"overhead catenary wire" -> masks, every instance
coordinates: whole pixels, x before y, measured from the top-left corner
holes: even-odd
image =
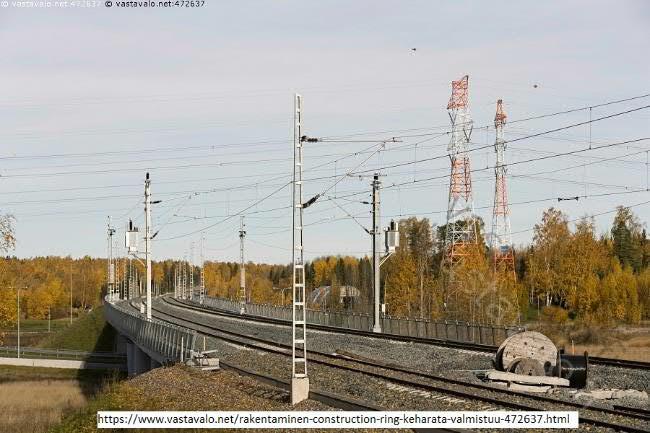
[[[527,162],[536,161],[541,159],[534,158],[536,159],[530,159],[526,161],[521,161],[509,164],[507,165],[512,165],[521,164]],[[531,135],[530,134],[524,137],[520,138],[521,139],[529,138],[531,137],[538,136],[541,134],[550,134],[550,132],[546,131],[548,132],[542,132],[537,134]],[[322,177],[314,177],[313,180],[326,180],[328,179],[327,175]],[[535,173],[532,175],[523,174],[521,175],[516,175],[514,176],[527,177],[532,177],[536,174],[542,174],[540,173]],[[233,189],[238,187],[231,187],[229,188],[222,188],[219,190],[224,191],[230,191],[235,190]],[[338,179],[338,180],[335,184],[343,180],[337,176],[329,177],[331,179]],[[619,115],[621,114],[613,114],[615,115],[608,116],[598,119],[593,119],[594,122],[598,120],[602,120],[604,118],[608,118],[612,116]],[[399,188],[400,185],[407,185],[410,183],[404,183],[400,184],[392,185]],[[567,127],[564,127],[559,129],[551,130],[552,131],[557,132]],[[360,153],[358,152],[352,152],[352,153],[348,155],[357,155]],[[563,180],[557,179],[559,180],[549,179],[552,181],[566,181],[568,180]],[[248,185],[255,185],[261,183],[259,182],[255,182]],[[417,160],[413,162],[416,163],[423,162],[423,160]],[[632,156],[636,154],[634,152],[633,154],[623,155],[626,156]],[[556,155],[551,155],[548,157],[558,157],[557,153]],[[513,141],[517,141],[520,139],[514,139],[512,140],[507,141],[509,142]],[[565,153],[561,156],[568,156],[569,154],[570,153]],[[241,185],[243,186],[237,186],[240,188],[246,188],[246,186]],[[487,146],[484,147],[486,148],[490,148],[493,146],[491,145]],[[338,203],[334,202],[333,204],[340,207]],[[355,140],[355,142],[364,142],[361,140]],[[169,220],[175,216],[173,215],[167,221],[169,224]],[[581,124],[585,124],[590,122],[581,122]],[[441,133],[443,134],[438,133],[438,135],[443,135],[447,133]],[[412,146],[414,145],[408,144],[404,146]],[[596,147],[595,149],[601,148],[605,148],[603,147]],[[202,191],[202,193],[206,193],[209,191]],[[645,140],[648,138],[644,138],[642,139],[638,139],[641,140]],[[382,149],[388,151],[392,149]],[[637,109],[641,109],[645,107],[641,107]],[[445,177],[440,177],[438,178],[443,178],[448,176],[443,176]],[[215,189],[211,191],[217,191],[217,189]],[[336,197],[337,201],[340,197]],[[579,149],[578,152],[579,152],[583,151]],[[623,186],[615,186],[618,187],[625,187]],[[514,121],[509,122],[512,123],[516,121]],[[286,140],[282,141],[286,143]],[[634,141],[631,141],[627,143],[630,143]],[[264,180],[260,181],[264,183]],[[164,223],[163,227],[166,225]],[[572,111],[576,111],[574,110],[569,110]],[[632,110],[630,111],[634,111],[636,110]],[[542,118],[541,116],[538,118]],[[524,120],[526,119],[522,119],[522,121]],[[475,150],[479,150],[481,149],[477,149]],[[447,156],[449,155],[445,155],[445,157]],[[376,169],[372,169],[373,171]],[[167,209],[171,209],[171,206],[170,208]],[[162,215],[161,217],[158,218],[162,218]],[[648,95],[643,95],[646,96]],[[543,159],[545,158],[540,158]],[[596,163],[598,162],[593,162]],[[367,170],[370,171],[372,170]]]
[[[62,153],[52,154],[0,156],[0,160],[37,159],[42,159],[68,157],[89,157],[111,155],[121,155],[154,152],[183,151],[201,149],[212,149],[228,147],[239,147],[244,145],[275,144],[289,143],[286,138],[271,139],[223,144],[167,147],[160,147],[136,149],[113,151],[89,152]],[[554,112],[518,119],[508,120],[509,124],[519,123],[573,113],[576,112],[642,99],[650,97],[650,93],[648,93],[626,98],[607,101],[603,103],[588,105],[566,110],[562,110]],[[440,125],[405,129],[385,130],[359,132],[321,137],[327,140],[361,135],[376,134],[384,134],[396,132],[406,132],[418,130],[435,129],[448,129],[450,125]],[[409,138],[409,135],[395,135],[395,138]],[[477,129],[481,129],[492,125],[476,126]],[[442,134],[446,134],[451,131],[447,131]]]
[[[504,140],[506,144],[519,141],[537,137],[548,134],[600,121],[642,110],[650,108],[650,104],[644,106],[604,116],[586,121],[563,126],[558,128],[543,131],[521,137],[514,138],[509,140]],[[430,161],[440,159],[448,158],[450,154],[447,153],[438,155],[420,160],[415,162],[411,161],[385,166],[381,169],[387,169],[410,165],[419,162]],[[485,149],[493,148],[494,144],[489,144],[465,150],[466,153],[474,152]],[[375,170],[373,169],[360,171],[359,173],[365,173]],[[594,147],[594,149],[604,147],[602,146],[598,147]]]
[[[186,233],[179,235],[169,237],[162,239],[158,239],[158,241],[164,241],[176,239],[184,237],[204,231],[214,227],[235,217],[241,215],[258,204],[263,202],[269,198],[273,196],[291,184],[291,182],[289,182],[276,189],[272,192],[248,206],[233,214],[214,223],[197,230]]]

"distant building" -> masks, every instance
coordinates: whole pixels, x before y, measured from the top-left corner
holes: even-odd
[[[308,297],[307,301],[308,307],[323,307],[329,304],[331,301],[332,286],[321,286],[312,290]],[[360,300],[360,291],[356,287],[350,286],[340,286],[338,289],[338,303],[344,305],[345,309],[349,307]]]

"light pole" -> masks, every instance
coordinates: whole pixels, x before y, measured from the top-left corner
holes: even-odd
[[[51,333],[51,306],[48,306],[48,333]]]
[[[70,324],[72,324],[73,316],[73,305],[72,286],[72,259],[71,257],[70,268]]]
[[[18,285],[17,290],[17,357],[20,358],[20,288]]]

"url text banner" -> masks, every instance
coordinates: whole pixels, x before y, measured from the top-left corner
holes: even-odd
[[[206,411],[98,411],[97,416],[97,427],[114,429],[145,428],[209,428],[213,429],[252,428],[279,428],[283,429],[328,428],[499,428],[507,429],[554,428],[578,428],[579,419],[577,411],[375,411]]]

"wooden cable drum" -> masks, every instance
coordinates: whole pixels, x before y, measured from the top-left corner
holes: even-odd
[[[509,371],[516,374],[528,376],[545,376],[545,371],[542,363],[535,359],[529,358],[518,358],[511,363]]]
[[[496,368],[502,371],[510,371],[514,367],[514,363],[522,358],[533,359],[543,366],[544,371],[548,372],[553,370],[557,362],[557,348],[549,338],[539,332],[533,331],[520,332],[509,337],[502,343],[497,352],[496,361]]]

